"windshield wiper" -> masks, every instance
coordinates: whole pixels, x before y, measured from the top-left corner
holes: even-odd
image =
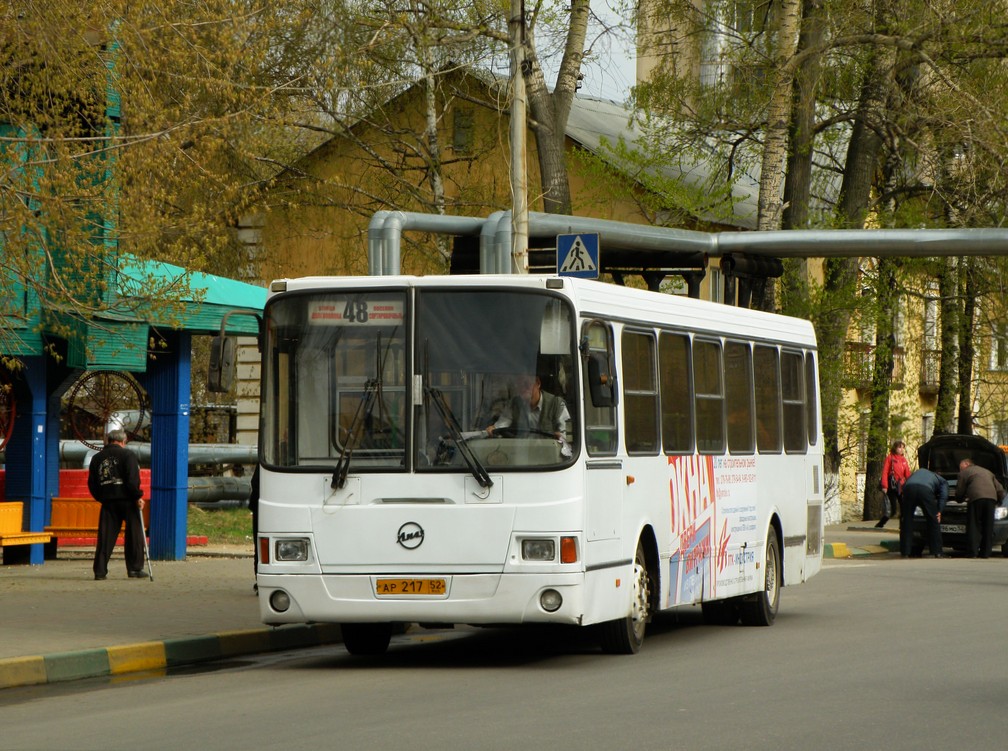
[[[458,449],[472,474],[481,487],[488,488],[493,486],[493,482],[485,468],[472,450],[462,432],[456,418],[442,392],[434,387],[425,387],[426,392],[431,398]]]
[[[334,472],[331,484],[331,489],[342,489],[345,485],[349,469],[351,456],[356,442],[357,430],[370,415],[376,400],[376,395],[381,383],[379,377],[366,381],[364,393],[348,429],[346,439],[343,444]]]
[[[342,489],[345,485],[349,470],[351,457],[356,443],[358,428],[370,418],[376,402],[383,402],[382,385],[382,375],[391,347],[396,329],[392,330],[383,356],[382,341],[381,331],[377,332],[375,343],[376,363],[376,377],[366,381],[363,395],[348,429],[333,476],[331,484],[331,489]],[[379,416],[384,424],[384,404]]]

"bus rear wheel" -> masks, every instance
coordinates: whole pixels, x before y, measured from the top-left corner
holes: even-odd
[[[767,542],[764,569],[764,586],[762,591],[744,598],[741,607],[741,619],[744,626],[771,626],[776,618],[779,604],[781,581],[781,560],[780,547],[776,531],[773,527],[769,528]]]
[[[627,616],[603,623],[600,628],[600,640],[603,651],[612,654],[636,654],[640,649],[644,639],[646,626],[651,616],[651,578],[648,570],[642,541],[638,542],[633,568],[631,606]]]
[[[390,641],[392,630],[392,623],[343,623],[341,629],[344,646],[350,654],[360,656],[372,656],[384,654],[387,650]]]

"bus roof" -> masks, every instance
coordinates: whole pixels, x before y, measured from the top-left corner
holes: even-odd
[[[713,334],[789,342],[808,348],[816,348],[814,328],[810,322],[803,319],[686,297],[643,290],[593,280],[568,277],[529,275],[481,275],[450,276],[320,276],[274,280],[269,287],[271,296],[285,292],[341,289],[454,288],[484,288],[547,289],[565,292],[574,302],[581,316],[615,319],[625,322],[646,322],[657,325]]]

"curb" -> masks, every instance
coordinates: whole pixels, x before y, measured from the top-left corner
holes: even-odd
[[[880,545],[867,545],[855,547],[851,547],[842,542],[824,544],[823,559],[846,559],[865,556],[884,555],[893,552],[899,552],[899,540],[884,540]]]
[[[243,655],[319,646],[343,642],[339,626],[335,624],[312,624],[223,632],[217,634],[37,656],[0,659],[0,689],[116,675],[144,671],[159,670]]]

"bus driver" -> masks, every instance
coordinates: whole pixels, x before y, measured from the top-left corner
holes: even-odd
[[[570,416],[567,406],[562,398],[542,390],[539,375],[520,375],[516,381],[516,393],[506,405],[495,422],[484,430],[486,437],[493,437],[495,431],[511,428],[518,431],[529,431],[553,435],[562,445],[562,456],[569,457],[572,451],[566,441],[565,435]]]

